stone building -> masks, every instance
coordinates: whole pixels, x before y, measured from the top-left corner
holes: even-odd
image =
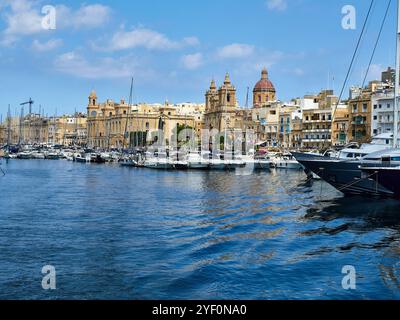
[[[386,133],[393,133],[394,129],[394,91],[391,87],[390,89],[380,90],[374,93],[371,98],[372,110],[372,119],[371,123],[372,129],[372,135],[378,135]]]
[[[76,113],[73,115],[65,115],[58,117],[53,117],[49,118],[48,123],[48,143],[54,145],[76,145],[85,146],[87,141],[87,118],[86,114],[80,113]]]
[[[252,113],[254,122],[256,126],[256,133],[257,141],[268,147],[276,147],[279,145],[280,137],[279,128],[281,108],[281,102],[271,102],[268,104],[264,105],[261,107],[254,108]]]
[[[178,130],[183,127],[192,128],[198,128],[202,126],[202,118],[196,122],[195,117],[195,113],[191,114],[184,113],[181,108],[166,102],[162,105],[155,105],[139,104],[131,106],[123,100],[117,103],[110,99],[107,100],[103,103],[99,103],[96,92],[92,91],[89,97],[89,101],[87,109],[88,146],[96,148],[108,149],[113,148],[127,148],[142,147],[150,143],[157,142],[169,146],[177,141],[172,141],[177,135]]]
[[[7,129],[5,124],[4,123],[0,123],[0,146],[5,145],[7,142]]]
[[[283,105],[280,112],[280,116],[279,131],[280,135],[279,140],[279,146],[280,146],[286,149],[297,149],[301,147],[301,135],[302,117],[302,113],[300,107],[296,105]]]
[[[49,124],[48,120],[49,119],[37,114],[30,114],[25,116],[20,123],[21,129],[20,127],[21,137],[20,143],[25,144],[38,144],[47,143],[48,139],[48,132]]]
[[[371,141],[372,131],[372,106],[371,99],[372,95],[376,90],[380,83],[381,82],[375,81],[371,81],[367,87],[363,88],[351,88],[350,98],[347,102],[349,107],[349,125],[348,136],[350,142],[354,142],[363,143]]]
[[[322,150],[328,148],[331,144],[331,130],[333,110],[334,110],[339,99],[334,95],[333,90],[323,90],[318,95],[312,96],[307,96],[304,98],[304,102],[302,118],[302,143],[304,148],[311,149]]]
[[[349,138],[348,133],[350,122],[349,108],[347,104],[339,104],[333,117],[332,126],[332,146],[343,146],[349,143]]]
[[[206,93],[206,104],[204,118],[205,128],[209,130],[218,130],[218,132],[224,132],[225,130],[242,129],[243,115],[240,111],[236,97],[236,89],[232,84],[229,75],[227,73],[223,84],[218,90],[214,80],[212,80],[209,90]]]

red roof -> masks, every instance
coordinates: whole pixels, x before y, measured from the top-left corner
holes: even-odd
[[[254,90],[255,91],[275,91],[275,88],[271,81],[267,79],[262,79],[255,85]]]

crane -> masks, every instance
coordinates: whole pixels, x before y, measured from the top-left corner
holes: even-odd
[[[22,106],[29,104],[29,115],[33,114],[32,113],[32,106],[34,103],[30,97],[29,100],[29,101],[19,104]]]

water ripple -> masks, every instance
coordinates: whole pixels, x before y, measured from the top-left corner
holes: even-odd
[[[283,171],[261,172],[248,176],[239,176],[231,172],[166,172],[125,168],[113,165],[95,166],[59,161],[11,161],[3,165],[8,174],[0,180],[0,298],[13,299],[226,299],[311,299],[342,298],[346,299],[385,298],[400,298],[399,266],[400,223],[398,217],[398,202],[356,198],[346,199],[322,182],[306,183],[307,178],[300,172]],[[354,265],[359,273],[358,290],[349,293],[341,288],[342,267],[349,264]],[[57,270],[57,290],[51,293],[41,290],[41,267],[47,264],[53,264]]]

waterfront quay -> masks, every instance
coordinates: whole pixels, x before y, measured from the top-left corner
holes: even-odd
[[[203,130],[231,135],[240,132],[252,131],[254,135],[253,142],[256,146],[288,151],[301,149],[317,152],[323,152],[331,148],[341,148],[351,143],[358,144],[370,142],[373,137],[379,136],[383,139],[388,139],[393,132],[394,88],[394,70],[389,68],[381,74],[381,79],[373,81],[363,88],[351,87],[348,98],[339,100],[332,89],[326,89],[317,94],[310,94],[284,102],[279,100],[278,93],[266,68],[262,70],[260,80],[254,85],[252,103],[248,98],[245,106],[240,107],[237,97],[237,90],[228,73],[219,87],[214,79],[205,93],[205,103],[171,103],[167,101],[158,104],[136,103],[122,99],[118,102],[111,99],[100,101],[96,91],[92,90],[87,99],[86,111],[67,115],[44,116],[42,108],[38,114],[32,106],[32,113],[25,114],[23,109],[13,114],[10,105],[7,114],[0,123],[0,146],[10,145],[39,144],[68,146],[75,145],[91,149],[112,150],[120,150],[142,148],[155,143],[173,147],[173,142],[187,130],[191,131],[190,135],[182,138],[200,138]]]

